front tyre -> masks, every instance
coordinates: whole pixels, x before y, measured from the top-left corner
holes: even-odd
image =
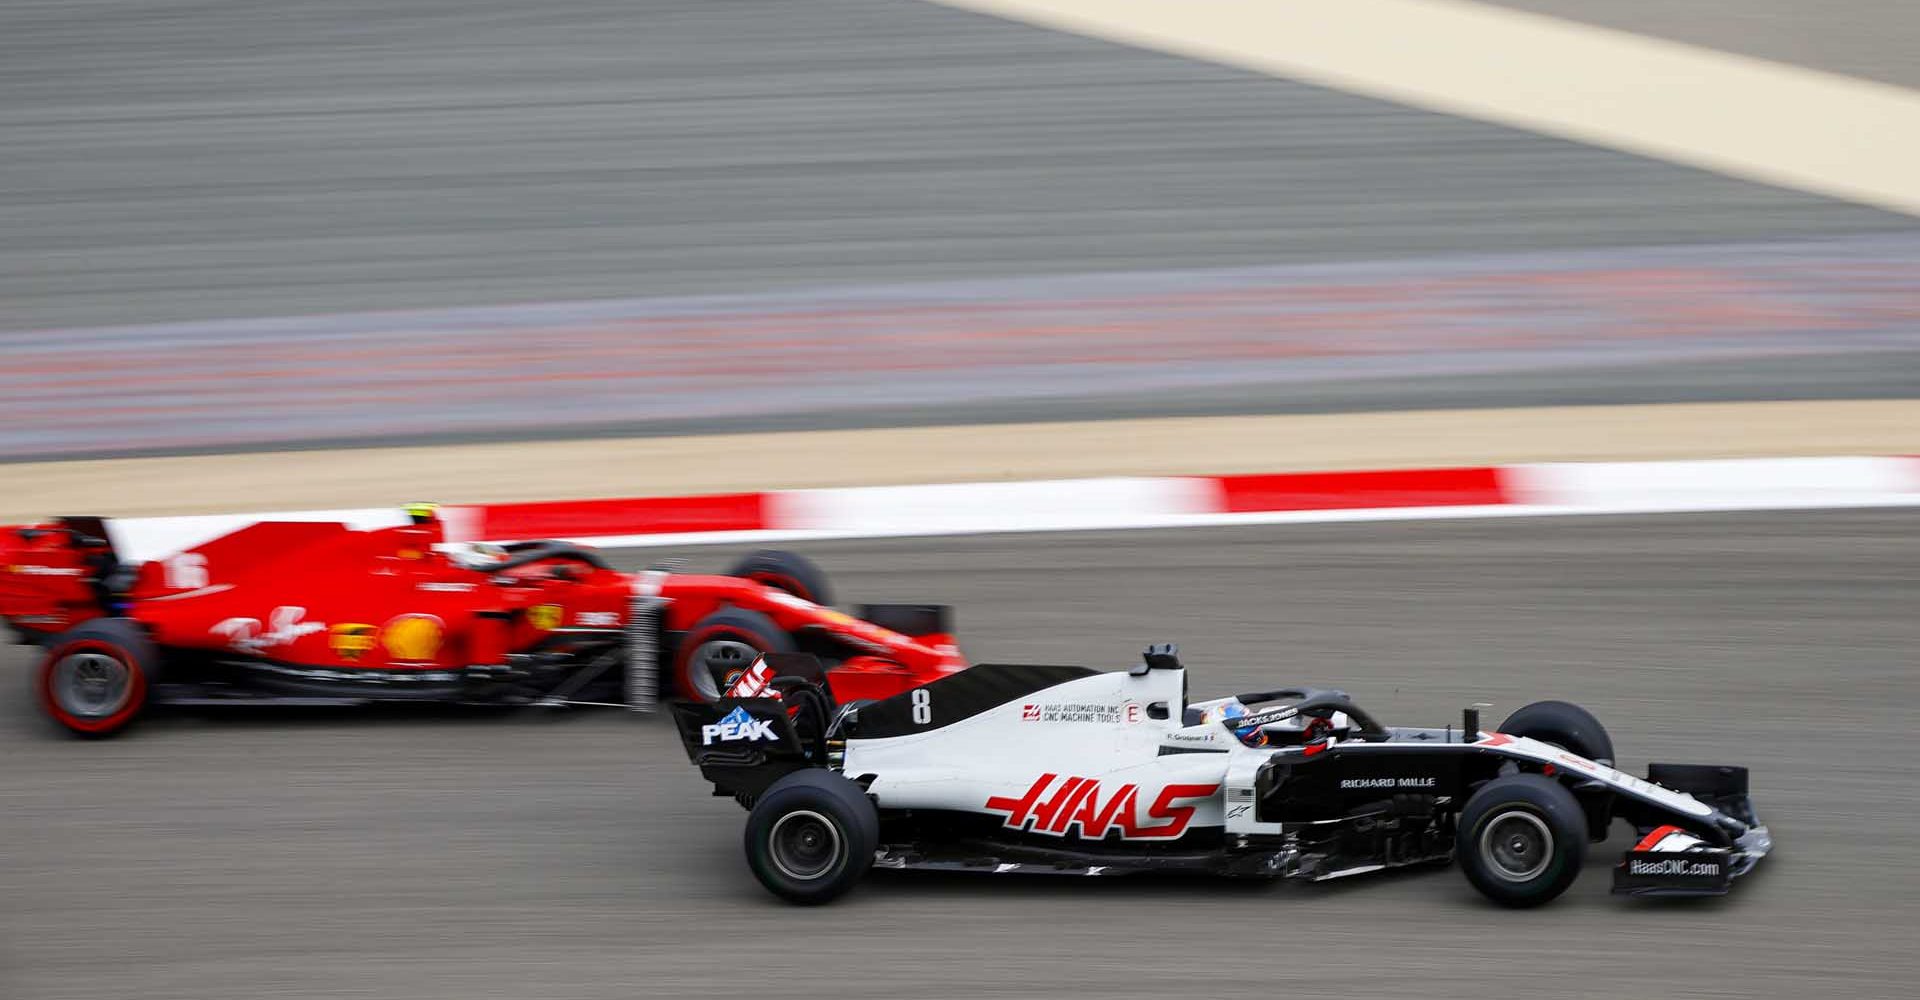
[[[752,807],[745,830],[745,849],[749,867],[761,884],[774,894],[795,904],[814,905],[828,902],[847,892],[872,867],[879,836],[878,811],[857,784],[836,773],[817,768],[792,773],[771,785]]]
[[[769,549],[753,551],[735,564],[725,575],[751,580],[786,592],[815,604],[831,605],[833,598],[827,575],[812,561],[795,552]]]
[[[1609,735],[1597,718],[1579,706],[1565,701],[1541,701],[1524,706],[1506,718],[1498,731],[1506,735],[1529,738],[1553,744],[1580,756],[1608,766],[1613,766],[1615,751]]]
[[[683,696],[706,702],[716,701],[739,675],[748,669],[759,656],[772,652],[791,652],[796,648],[793,638],[766,615],[753,610],[728,607],[715,612],[697,622],[681,640],[675,659],[675,675]]]
[[[128,726],[145,707],[151,681],[158,668],[158,653],[143,629],[127,618],[105,618],[85,622],[52,640],[43,655],[35,682],[42,706],[52,719],[76,735],[95,738],[113,735]]]
[[[1534,774],[1515,774],[1488,782],[1469,799],[1460,816],[1456,832],[1456,858],[1469,881],[1486,897],[1505,906],[1520,908],[1542,905],[1564,892],[1578,876],[1587,845],[1587,825],[1583,811],[1572,793],[1553,779]]]

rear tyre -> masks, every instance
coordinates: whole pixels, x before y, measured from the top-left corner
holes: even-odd
[[[745,832],[745,849],[749,867],[763,886],[779,897],[798,904],[815,905],[828,902],[847,892],[872,866],[879,835],[878,811],[857,784],[836,773],[817,768],[793,773],[772,784],[751,809]]]
[[[1595,716],[1578,706],[1564,701],[1542,701],[1527,705],[1513,713],[1502,723],[1499,732],[1512,736],[1529,738],[1554,744],[1579,756],[1610,766],[1616,758],[1610,736]]]
[[[779,589],[816,604],[827,605],[832,604],[832,594],[827,575],[809,559],[797,553],[781,550],[758,550],[749,554],[731,568],[726,575],[748,579]]]
[[[733,677],[749,668],[760,655],[771,652],[791,652],[796,648],[792,637],[766,615],[748,609],[724,608],[698,621],[680,643],[676,656],[675,677],[683,696],[707,702],[717,700],[730,684]]]
[[[1571,792],[1551,778],[1535,774],[1516,774],[1489,782],[1470,798],[1461,813],[1456,832],[1456,858],[1470,883],[1489,899],[1506,906],[1521,908],[1542,905],[1564,892],[1578,876],[1588,840],[1585,815]]]
[[[130,725],[145,707],[151,684],[159,665],[157,650],[145,632],[128,618],[105,618],[85,622],[48,642],[35,680],[40,700],[49,717],[75,735],[94,738],[110,736]]]

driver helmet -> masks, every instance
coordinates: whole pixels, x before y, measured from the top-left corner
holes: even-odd
[[[1248,716],[1248,708],[1236,698],[1210,708],[1203,714],[1204,722],[1224,722]],[[1261,726],[1245,726],[1232,729],[1236,736],[1244,744],[1250,747],[1260,747],[1268,744],[1267,736]]]
[[[475,542],[450,542],[438,544],[434,547],[456,565],[465,569],[485,572],[508,558],[509,554],[504,547],[493,543]]]

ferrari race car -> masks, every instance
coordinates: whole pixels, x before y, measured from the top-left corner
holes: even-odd
[[[985,664],[878,701],[838,706],[804,676],[778,678],[772,696],[675,703],[673,711],[684,748],[714,789],[749,806],[744,842],[749,868],[768,890],[795,903],[825,903],[850,889],[871,867],[1094,875],[1166,870],[1319,881],[1401,867],[1457,861],[1474,887],[1497,903],[1524,908],[1553,900],[1575,880],[1590,842],[1600,842],[1616,818],[1632,824],[1641,837],[1615,868],[1615,891],[1659,895],[1719,895],[1767,854],[1772,844],[1749,799],[1744,767],[1653,763],[1645,780],[1614,769],[1611,740],[1595,718],[1572,704],[1549,701],[1526,705],[1491,733],[1480,729],[1477,707],[1466,711],[1460,728],[1388,728],[1338,690],[1293,688],[1190,703],[1185,671],[1171,646],[1161,646],[1128,672],[1102,672],[1071,666]]]
[[[20,641],[44,647],[36,678],[39,697],[50,716],[77,734],[106,735],[127,726],[148,704],[201,705],[247,703],[342,705],[398,701],[557,705],[615,703],[642,711],[664,695],[714,699],[762,653],[804,650],[831,665],[822,682],[840,699],[882,698],[966,667],[952,639],[949,610],[938,605],[868,605],[856,617],[832,609],[825,575],[799,555],[766,550],[748,556],[724,576],[689,575],[658,568],[635,574],[617,572],[593,549],[547,540],[496,546],[447,544],[431,506],[421,506],[407,525],[360,532],[337,523],[262,522],[159,560],[124,566],[116,556],[109,522],[73,516],[34,526],[0,529],[0,614]]]

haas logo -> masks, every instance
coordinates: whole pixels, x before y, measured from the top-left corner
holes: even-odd
[[[1056,783],[1057,774],[1045,773],[1019,798],[992,796],[984,804],[987,811],[1006,814],[1005,827],[1062,836],[1076,824],[1081,838],[1101,840],[1110,829],[1118,829],[1123,839],[1170,839],[1179,837],[1188,827],[1196,806],[1174,804],[1179,801],[1210,798],[1219,790],[1219,784],[1170,784],[1161,789],[1141,817],[1138,805],[1139,789],[1134,783],[1123,784],[1110,795],[1104,795],[1097,779],[1069,776]]]

